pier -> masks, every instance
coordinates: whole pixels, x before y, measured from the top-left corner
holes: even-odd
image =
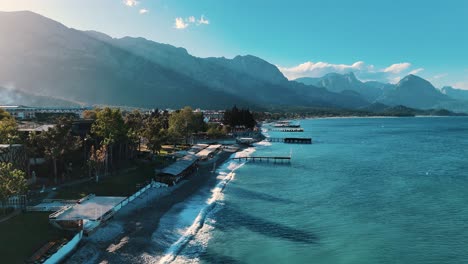
[[[273,161],[273,163],[290,163],[292,157],[288,156],[247,156],[245,157],[236,157],[231,159],[234,160],[244,161],[259,162],[269,162]]]
[[[304,132],[304,129],[302,128],[276,128],[274,129],[270,129],[270,131],[277,132]]]
[[[265,139],[267,140],[265,141],[272,142],[277,142],[291,144],[312,144],[312,138],[274,138],[270,137]]]

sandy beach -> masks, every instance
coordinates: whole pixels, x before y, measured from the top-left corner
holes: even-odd
[[[94,233],[83,240],[83,244],[65,263],[140,263],[142,255],[151,255],[155,256],[163,254],[168,245],[166,244],[155,244],[152,240],[152,235],[158,228],[162,217],[177,204],[182,203],[197,193],[201,188],[211,188],[215,187],[217,181],[216,176],[212,171],[214,166],[219,167],[233,154],[233,150],[225,149],[209,161],[200,163],[198,172],[188,177],[173,187],[161,188],[152,188],[120,211],[108,222]]]

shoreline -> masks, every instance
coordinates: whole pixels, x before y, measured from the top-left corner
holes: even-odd
[[[81,246],[67,259],[66,263],[97,263],[102,262],[106,263],[129,262],[140,263],[143,255],[149,255],[163,257],[168,246],[152,242],[152,235],[160,226],[161,219],[173,208],[177,205],[186,202],[192,197],[205,188],[211,189],[217,186],[217,176],[212,171],[214,162],[216,170],[225,164],[231,155],[245,148],[240,148],[234,152],[229,152],[225,150],[219,153],[211,160],[207,162],[200,163],[199,170],[194,174],[183,180],[178,184],[172,187],[156,189],[151,189],[139,199],[117,213],[114,218],[88,237],[84,239],[85,243]]]
[[[297,121],[304,120],[325,119],[387,119],[408,118],[445,118],[456,117],[465,118],[468,116],[459,116],[455,115],[451,116],[429,115],[415,115],[413,116],[341,116],[319,117],[308,117],[300,118],[284,119],[280,119],[268,122],[263,124],[262,126],[266,124],[271,124],[275,123],[279,121]]]

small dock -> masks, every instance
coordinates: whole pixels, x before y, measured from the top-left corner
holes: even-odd
[[[274,138],[270,137],[265,139],[267,140],[265,141],[272,142],[277,142],[289,144],[312,144],[312,138]]]
[[[273,128],[275,129],[270,129],[270,131],[277,132],[304,132],[304,129],[302,128]]]
[[[259,162],[265,162],[270,163],[268,162],[277,163],[290,163],[291,161],[291,157],[289,156],[248,156],[244,157],[236,157],[231,159],[234,160],[244,161]]]

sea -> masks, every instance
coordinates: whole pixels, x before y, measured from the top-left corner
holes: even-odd
[[[290,164],[228,161],[217,170],[218,184],[215,188],[203,191],[185,203],[181,204],[160,221],[162,230],[155,232],[155,239],[159,239],[162,231],[166,234],[167,250],[158,263],[351,263],[361,264],[372,263],[468,263],[468,117],[410,117],[406,118],[339,118],[296,120],[304,129],[303,133],[264,132],[267,137],[312,137],[313,144],[308,145],[260,142],[237,156],[292,156]]]

